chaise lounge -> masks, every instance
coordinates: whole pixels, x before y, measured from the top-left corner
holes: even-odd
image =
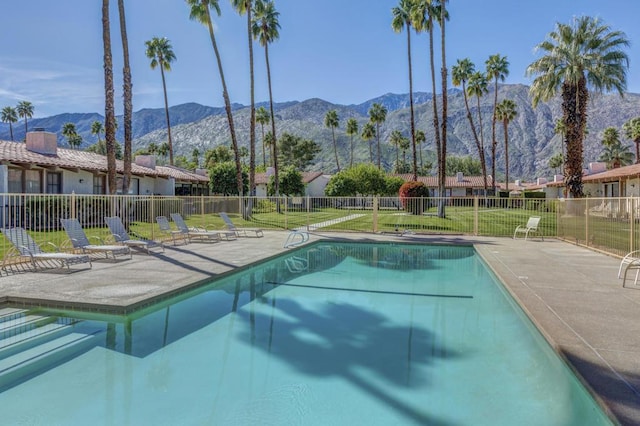
[[[156,248],[161,249],[164,253],[164,245],[160,242],[143,239],[132,239],[127,232],[121,220],[117,215],[112,217],[105,217],[104,219],[113,237],[116,242],[127,247],[145,251],[150,255],[150,250]]]
[[[117,256],[122,255],[131,257],[131,251],[127,246],[105,244],[102,240],[97,237],[91,237],[100,241],[100,244],[92,244],[83,229],[77,218],[70,218],[68,219],[59,219],[71,243],[74,248],[82,250],[83,253],[104,253],[106,258],[109,258],[109,254],[115,260]]]
[[[223,212],[218,213],[225,223],[228,230],[234,232],[236,236],[240,237],[241,236],[247,237],[250,236],[246,233],[251,233],[255,234],[255,237],[263,237],[264,235],[262,230],[258,228],[250,228],[236,227],[230,218],[227,213]]]

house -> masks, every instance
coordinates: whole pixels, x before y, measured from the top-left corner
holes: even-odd
[[[445,192],[444,196],[451,197],[462,197],[478,195],[484,195],[485,189],[483,176],[464,176],[463,172],[459,172],[454,176],[447,176],[445,183]],[[431,194],[436,197],[438,196],[438,180],[437,176],[418,176],[418,181],[423,182],[429,189]],[[413,180],[413,174],[396,174],[391,176],[401,177],[405,182]],[[487,188],[491,188],[493,183],[492,176],[487,176]]]
[[[107,158],[102,155],[84,151],[60,148],[57,145],[57,136],[53,133],[42,131],[27,132],[26,143],[18,142],[0,141],[0,193],[59,194],[109,194],[107,179]],[[208,177],[166,166],[155,166],[155,159],[140,155],[132,165],[132,174],[129,193],[136,195],[154,194],[161,195],[174,195],[178,192],[184,192],[186,188],[197,194],[202,191],[208,191]],[[121,188],[124,165],[123,161],[117,159],[116,164],[118,186]]]
[[[321,172],[302,172],[302,180],[305,185],[305,196],[314,197],[324,197],[324,190],[332,176],[324,174]],[[270,168],[266,173],[255,173],[256,192],[255,196],[262,197],[267,197],[267,187],[270,177],[273,173],[273,169]]]

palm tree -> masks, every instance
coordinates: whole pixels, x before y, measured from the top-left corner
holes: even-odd
[[[131,178],[132,136],[132,86],[131,71],[129,59],[128,39],[126,28],[126,20],[124,8],[124,0],[118,0],[119,19],[120,23],[121,38],[123,50],[123,94],[124,112],[123,116],[124,128],[124,156],[123,161],[124,171],[122,194],[128,194]]]
[[[254,16],[252,24],[252,31],[254,38],[258,39],[260,43],[264,48],[267,73],[268,86],[269,94],[271,129],[273,140],[273,145],[274,185],[275,195],[279,197],[279,177],[278,164],[277,137],[275,125],[271,77],[268,49],[269,44],[275,42],[279,37],[279,30],[280,26],[278,21],[279,13],[275,9],[274,1],[256,0],[253,12]]]
[[[576,17],[570,25],[557,23],[555,30],[548,34],[547,39],[536,47],[546,54],[527,67],[527,76],[536,76],[530,89],[534,108],[541,101],[549,100],[560,90],[562,98],[563,121],[566,127],[565,141],[567,149],[565,168],[565,184],[573,197],[583,197],[582,174],[584,132],[586,128],[587,116],[586,112],[590,89],[598,92],[616,90],[622,96],[626,88],[626,73],[629,61],[624,48],[629,46],[629,41],[623,32],[613,30],[596,18],[588,17]]]
[[[494,106],[492,118],[492,137],[491,154],[492,184],[492,188],[495,194],[495,184],[496,180],[495,165],[496,150],[497,144],[496,133],[496,129],[498,98],[498,81],[504,81],[509,73],[509,63],[507,60],[506,56],[501,56],[498,54],[491,55],[485,63],[486,67],[486,72],[487,78],[494,81]]]
[[[25,122],[25,136],[28,131],[27,119],[32,118],[34,111],[34,107],[31,102],[27,101],[20,101],[17,106],[16,109],[19,117],[24,118]]]
[[[509,99],[505,99],[497,105],[496,112],[496,118],[502,121],[503,125],[504,135],[505,157],[505,179],[507,186],[508,191],[509,179],[509,165],[508,144],[509,140],[508,131],[508,126],[510,122],[514,120],[517,114],[515,102]],[[495,176],[493,179],[495,183]]]
[[[381,169],[381,160],[380,137],[380,125],[386,121],[387,109],[381,104],[377,103],[373,103],[368,112],[369,116],[371,122],[375,124],[376,128],[376,132],[375,133],[377,141],[377,163],[378,169]]]
[[[399,152],[403,137],[402,133],[398,130],[393,130],[390,135],[389,138],[389,142],[392,146],[396,148],[396,165],[400,164],[399,163]]]
[[[368,122],[363,125],[361,136],[363,140],[368,142],[369,149],[370,155],[370,161],[372,165],[374,163],[373,156],[373,152],[372,145],[370,141],[372,139],[376,136],[376,130],[372,122]]]
[[[618,141],[617,143],[613,143],[609,145],[605,145],[603,152],[598,160],[607,163],[607,168],[613,169],[629,165],[633,163],[633,154],[630,150],[630,146],[624,146]]]
[[[624,123],[622,128],[624,133],[625,137],[632,140],[635,144],[636,150],[636,164],[640,163],[640,117],[636,117],[631,119]]]
[[[170,119],[165,77],[164,71],[171,71],[171,64],[176,58],[176,57],[172,49],[171,42],[166,38],[153,37],[152,39],[145,42],[147,58],[151,59],[150,65],[151,69],[160,68],[163,89],[165,108],[165,115],[167,127],[167,131],[169,150],[169,161],[172,166],[173,164],[173,148],[170,123]]]
[[[73,149],[77,148],[82,142],[82,137],[77,133],[76,124],[69,122],[63,124],[63,126],[61,130],[61,134],[67,138],[67,141],[70,148]]]
[[[608,127],[604,129],[602,138],[601,143],[605,146],[611,146],[616,144],[620,144],[620,134],[618,130],[614,127]]]
[[[346,125],[346,134],[351,137],[350,150],[350,167],[353,167],[354,151],[354,136],[357,135],[359,130],[357,120],[354,118],[348,118]]]
[[[339,124],[339,119],[336,109],[333,110],[329,110],[326,114],[324,118],[324,126],[330,128],[332,132],[332,137],[337,168],[338,173],[340,171],[339,158],[338,156],[337,145],[335,137],[335,129]]]
[[[265,135],[264,134],[263,140],[263,144],[268,148],[270,155],[270,163],[271,167],[274,167],[274,153],[273,155],[274,140],[272,132],[269,129]],[[275,167],[274,170],[275,172]]]
[[[102,141],[100,135],[104,132],[104,128],[103,123],[97,120],[93,122],[92,121],[90,132],[91,130],[91,134],[97,136],[97,142],[99,145]]]
[[[407,38],[407,49],[408,63],[409,85],[410,115],[410,127],[413,156],[413,181],[417,181],[417,154],[415,136],[415,124],[413,100],[413,86],[412,71],[411,48],[411,29],[412,25],[411,12],[415,4],[415,0],[400,0],[398,6],[392,8],[392,12],[393,18],[392,23],[392,27],[395,32],[400,33],[406,26]]]
[[[549,159],[549,163],[548,164],[550,168],[554,169],[554,174],[558,174],[558,168],[562,167],[563,161],[563,157],[561,153],[557,153]]]
[[[478,144],[479,153],[483,174],[485,193],[488,188],[486,164],[484,139],[483,132],[481,109],[481,105],[480,100],[482,96],[488,92],[488,82],[485,74],[481,72],[477,71],[470,75],[467,90],[470,96],[475,96],[477,101],[477,107],[479,131],[479,146]]]
[[[115,129],[114,93],[113,78],[113,71],[110,32],[109,7],[109,0],[103,0],[102,5],[102,30],[104,58],[105,100],[105,138],[107,154],[107,182],[110,194],[115,194],[117,190],[116,175],[116,152]]]
[[[249,190],[250,194],[254,195],[256,186],[255,182],[256,154],[256,142],[255,125],[256,121],[255,98],[254,67],[253,48],[252,25],[252,16],[253,0],[231,0],[232,5],[241,16],[246,14],[247,18],[248,45],[249,53],[250,94],[250,144],[249,148],[250,152],[249,169]]]
[[[238,146],[232,114],[231,105],[221,60],[214,32],[210,11],[211,8],[220,16],[220,8],[217,0],[186,0],[190,8],[190,19],[196,20],[205,25],[208,29],[211,42],[216,58],[219,73],[223,90],[223,95],[228,124],[232,142],[232,148],[235,154],[236,176],[236,183],[238,192],[242,197],[243,191],[243,187],[242,168],[239,155]]]
[[[446,8],[446,4],[447,0],[440,0],[440,8],[439,23],[441,30],[440,38],[441,44],[441,74],[442,96],[442,118],[441,122],[442,130],[441,134],[442,140],[439,152],[438,164],[439,174],[439,197],[445,197],[446,173],[447,137],[448,92],[447,88],[448,76],[448,72],[446,62],[446,32],[445,25],[448,15]],[[438,204],[438,218],[445,218],[445,204],[443,199],[441,198]]]
[[[14,140],[12,124],[18,122],[18,116],[16,111],[13,107],[7,106],[2,109],[1,114],[1,121],[9,124],[10,128],[10,136],[12,141]]]
[[[263,164],[266,169],[266,160],[265,139],[264,126],[270,122],[270,116],[268,111],[261,105],[256,111],[255,117],[255,121],[261,125],[262,141]]]

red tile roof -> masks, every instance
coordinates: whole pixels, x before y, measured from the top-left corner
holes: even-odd
[[[445,188],[484,188],[484,180],[483,176],[463,176],[459,182],[457,176],[446,176]],[[418,176],[418,181],[423,182],[428,187],[433,188],[437,188],[438,186],[437,176]],[[408,173],[409,174],[394,174],[391,176],[396,176],[401,178],[406,181],[410,181],[414,178],[412,174]],[[487,184],[490,188],[492,184],[492,179],[489,175],[487,178]]]
[[[302,177],[303,183],[309,183],[324,174],[321,172],[302,172]],[[266,172],[262,172],[260,173],[255,173],[255,180],[256,184],[267,184],[269,180]]]
[[[632,164],[634,165],[625,166],[586,176],[583,177],[582,181],[586,183],[587,182],[597,182],[616,181],[621,178],[634,177],[640,177],[640,164]]]

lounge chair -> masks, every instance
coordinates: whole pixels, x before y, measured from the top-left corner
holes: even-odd
[[[176,239],[179,238],[184,239],[185,243],[189,243],[189,235],[185,233],[178,229],[172,229],[170,224],[166,216],[157,216],[156,220],[162,233],[170,235],[173,241],[173,244],[176,245]]]
[[[160,242],[143,239],[132,239],[128,234],[121,220],[117,215],[112,217],[105,217],[104,219],[115,241],[120,244],[128,247],[140,250],[145,250],[149,255],[151,249],[160,248],[164,253],[164,245]]]
[[[28,257],[34,268],[38,268],[38,261],[43,262],[52,262],[62,267],[66,267],[70,270],[69,266],[74,264],[89,263],[89,268],[93,267],[89,255],[83,254],[65,253],[60,251],[53,243],[47,243],[57,251],[53,252],[45,252],[28,234],[24,228],[10,228],[1,230],[5,237],[10,241],[21,257]],[[6,269],[7,265],[7,260],[12,256],[9,251],[3,261],[2,270]]]
[[[223,237],[226,239],[235,238],[235,235],[225,231],[216,231],[193,227],[189,227],[179,213],[171,213],[170,215],[176,226],[180,231],[190,239],[194,239],[202,241],[215,242],[219,242]]]
[[[110,244],[105,244],[99,237],[91,237],[97,240],[100,244],[92,244],[83,229],[78,219],[74,218],[68,219],[59,219],[66,233],[74,248],[82,250],[83,253],[104,253],[106,258],[109,258],[109,254],[115,260],[116,256],[121,255],[125,256],[128,255],[131,259],[131,250],[126,246]]]
[[[634,280],[634,284],[637,284],[640,273],[640,250],[636,250],[638,251],[633,251],[624,256],[620,263],[618,274],[618,279],[623,278],[623,288],[626,281],[627,271],[635,269],[636,271],[636,275]]]
[[[250,236],[246,233],[251,233],[255,234],[255,237],[260,237],[264,236],[263,231],[258,228],[250,228],[236,227],[230,218],[227,213],[223,212],[218,213],[225,223],[228,230],[234,232],[238,237],[242,236],[246,237]]]
[[[514,232],[513,239],[517,239],[516,238],[518,234],[524,234],[524,238],[526,241],[530,233],[531,234],[538,233],[544,242],[544,237],[542,233],[539,229],[539,223],[542,217],[536,216],[531,216],[528,220],[527,225],[521,225],[517,226]]]

